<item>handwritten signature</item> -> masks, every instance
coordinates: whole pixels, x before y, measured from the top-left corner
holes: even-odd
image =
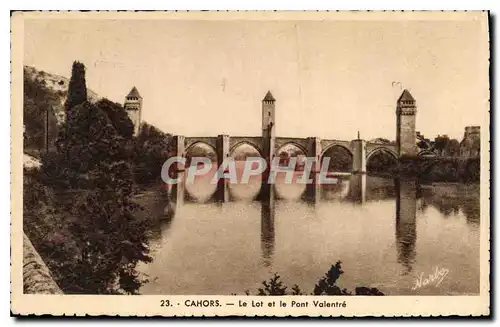
[[[415,281],[415,283],[413,287],[412,286],[412,290],[416,290],[421,288],[421,287],[434,284],[435,287],[439,286],[447,275],[448,275],[449,271],[449,269],[436,267],[434,272],[430,274],[425,278],[424,277],[424,272],[420,273],[418,277]]]

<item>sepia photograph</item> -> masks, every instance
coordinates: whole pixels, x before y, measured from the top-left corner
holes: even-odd
[[[12,310],[17,313],[194,316],[296,315],[325,316],[489,315],[490,159],[489,13],[485,11],[452,12],[277,12],[14,12],[12,16]]]

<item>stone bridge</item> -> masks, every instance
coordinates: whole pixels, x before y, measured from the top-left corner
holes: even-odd
[[[219,165],[227,158],[232,156],[235,149],[239,146],[245,144],[252,146],[268,164],[268,171],[273,158],[279,155],[281,149],[286,145],[293,145],[300,149],[306,157],[314,158],[314,164],[309,176],[314,182],[306,185],[311,189],[309,193],[316,194],[318,185],[316,181],[321,165],[322,160],[328,150],[334,147],[344,148],[352,157],[352,166],[351,173],[355,175],[364,175],[367,170],[367,162],[376,154],[382,152],[392,156],[398,160],[402,157],[417,155],[415,123],[416,103],[414,99],[408,91],[404,90],[396,105],[396,144],[378,143],[368,142],[360,138],[359,133],[357,139],[349,140],[322,139],[316,136],[303,138],[297,137],[283,137],[275,135],[276,123],[275,104],[276,100],[269,90],[262,101],[262,107],[261,136],[238,136],[222,135],[203,137],[194,137],[178,135],[173,137],[173,156],[184,158],[190,149],[197,144],[205,144],[212,148],[216,154]],[[229,198],[227,179],[219,179],[216,198],[220,201],[225,201]],[[272,197],[273,187],[263,178],[260,195],[268,199]],[[182,172],[184,168],[177,169],[172,173],[177,175]],[[173,193],[181,194],[175,187]]]
[[[315,157],[319,156],[318,160],[321,160],[327,151],[334,147],[340,147],[346,150],[353,157],[353,172],[366,172],[366,165],[370,158],[375,154],[381,152],[388,154],[398,160],[397,148],[395,144],[378,143],[368,142],[364,140],[358,139],[350,141],[326,139],[321,139],[317,137],[300,138],[290,137],[274,137],[273,156],[279,155],[281,149],[288,145],[293,145],[299,149],[308,157]],[[221,135],[214,137],[189,137],[177,136],[177,151],[176,155],[185,157],[186,153],[195,146],[201,144],[209,146],[216,153],[218,158],[220,158],[233,155],[235,149],[242,145],[248,145],[255,149],[262,157],[266,157],[264,154],[265,144],[264,146],[265,139],[262,137],[236,136]]]

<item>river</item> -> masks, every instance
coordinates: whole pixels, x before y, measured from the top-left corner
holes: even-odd
[[[210,200],[216,186],[209,183],[207,178],[197,178],[193,184],[185,185],[185,193],[181,200],[168,202],[163,192],[150,191],[141,200],[149,214],[160,221],[150,240],[153,262],[139,266],[139,270],[151,279],[140,290],[141,294],[194,295],[219,295],[242,294],[247,290],[255,295],[262,282],[278,271],[283,282],[291,288],[296,283],[307,293],[312,292],[315,284],[337,260],[341,260],[344,272],[337,284],[352,291],[357,286],[376,287],[387,295],[462,295],[479,293],[479,186],[458,184],[419,185],[415,182],[363,176],[362,183],[352,177],[341,180],[338,184],[323,186],[313,199],[304,197],[305,184],[286,184],[278,177],[272,199],[265,201],[254,200],[259,191],[260,177],[253,178],[248,185],[230,185],[231,202],[219,203]],[[422,281],[437,270],[447,272],[442,281],[414,287],[418,280]]]

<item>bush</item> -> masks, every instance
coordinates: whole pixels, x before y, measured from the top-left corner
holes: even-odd
[[[334,265],[332,265],[328,272],[318,282],[315,286],[313,293],[315,295],[350,295],[352,294],[345,289],[342,289],[336,285],[338,279],[344,272],[341,267],[341,262],[339,261]]]
[[[311,295],[352,295],[352,293],[345,289],[340,288],[337,284],[339,278],[344,272],[341,266],[341,262],[337,261],[317,283]],[[282,282],[279,274],[275,273],[268,281],[262,281],[263,288],[259,288],[257,295],[262,296],[301,295],[305,295],[297,284],[294,285],[291,292],[287,292],[288,287]],[[362,286],[355,288],[355,295],[385,295],[376,288],[370,288]],[[247,290],[245,293],[248,295],[250,294]]]
[[[131,139],[133,135],[134,131],[134,126],[123,106],[117,103],[115,103],[107,99],[102,99],[95,104],[105,113],[118,134],[123,137],[127,139]]]
[[[147,185],[153,183],[161,183],[161,169],[164,163],[168,158],[171,147],[170,143],[172,138],[170,134],[165,134],[155,127],[151,125],[144,123],[139,134],[134,141],[134,178],[136,183],[140,185]]]

